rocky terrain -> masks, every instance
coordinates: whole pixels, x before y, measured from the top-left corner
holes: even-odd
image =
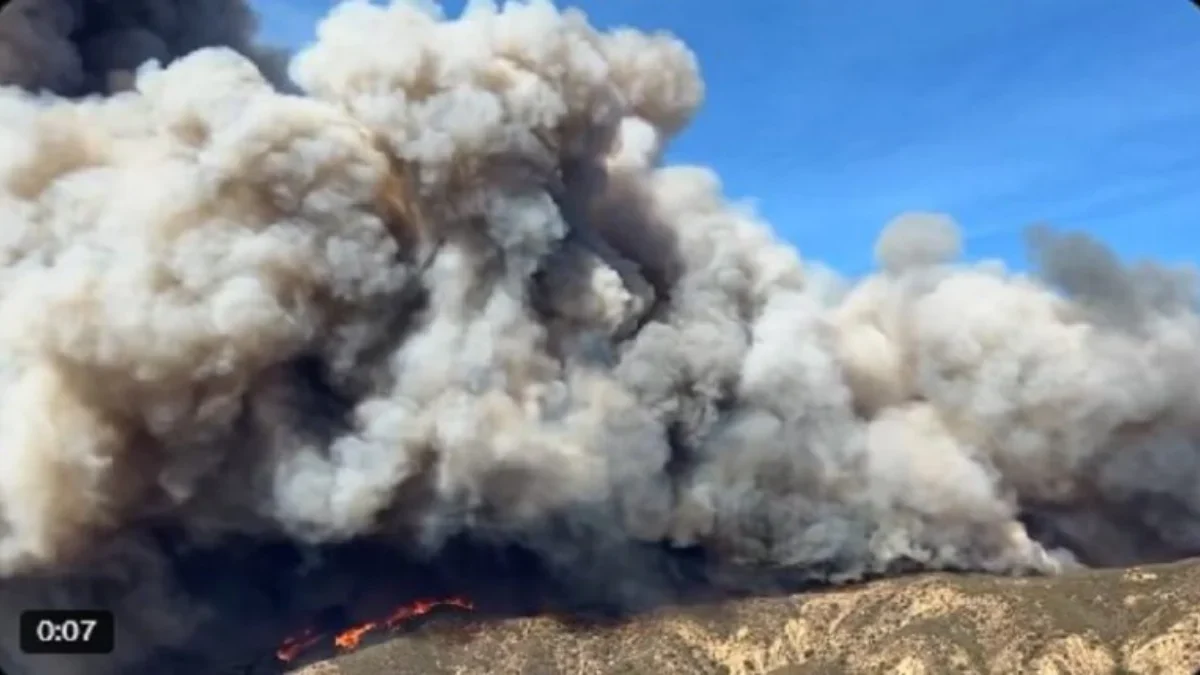
[[[548,618],[522,619],[477,625],[458,615],[441,615],[416,631],[297,669],[293,675],[518,674],[528,675],[624,673],[756,675],[803,675],[824,673],[991,674],[1032,673],[1066,675],[1119,674],[1190,675],[1200,670],[1200,560],[1123,570],[1101,570],[1054,578],[1013,579],[968,575],[933,575],[877,581],[857,587],[779,598],[756,599],[707,607],[669,610],[611,627],[579,629]]]

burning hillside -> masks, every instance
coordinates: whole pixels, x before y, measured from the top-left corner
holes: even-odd
[[[718,606],[656,612],[619,625],[580,633],[546,618],[517,619],[479,626],[451,618],[403,637],[313,663],[293,671],[294,675],[505,675],[547,674],[606,675],[613,673],[675,675],[875,675],[882,673],[985,675],[1036,673],[1059,675],[1196,675],[1200,660],[1200,563],[1191,562],[1124,570],[1097,570],[1073,575],[1026,580],[969,575],[922,575],[799,595],[722,603]]]
[[[694,55],[672,35],[592,28],[583,14],[538,1],[499,8],[477,3],[453,19],[420,2],[342,3],[320,25],[317,41],[293,57],[286,85],[250,37],[247,10],[231,0],[11,2],[0,19],[0,87],[0,608],[0,653],[15,673],[207,672],[248,652],[269,656],[290,635],[325,640],[419,601],[465,599],[480,617],[541,613],[608,616],[728,593],[760,593],[908,571],[954,569],[1013,575],[1171,559],[1200,552],[1200,339],[1194,275],[1148,263],[1129,267],[1085,236],[1032,233],[1038,277],[958,260],[962,238],[948,216],[910,213],[887,225],[875,248],[880,270],[861,280],[839,280],[780,240],[750,210],[729,202],[709,168],[663,165],[663,151],[700,105],[704,90]],[[101,659],[18,656],[14,615],[23,608],[108,606],[117,614],[117,653]]]
[[[398,606],[381,619],[354,624],[333,634],[332,643],[340,650],[353,650],[360,646],[365,635],[378,630],[394,630],[414,618],[423,616],[440,607],[454,607],[470,610],[474,608],[472,603],[466,598],[452,598],[442,599],[420,599]],[[309,628],[296,635],[285,638],[276,652],[277,659],[285,663],[291,663],[313,647],[320,645],[325,636],[316,629]]]

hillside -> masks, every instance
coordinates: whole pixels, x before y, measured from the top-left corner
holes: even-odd
[[[523,619],[478,625],[452,615],[439,617],[415,632],[295,670],[295,675],[383,675],[520,673],[528,675],[624,673],[756,675],[815,675],[821,673],[1031,673],[1083,675],[1117,673],[1188,675],[1200,669],[1200,560],[1134,569],[1094,571],[1067,577],[1027,579],[940,575],[878,581],[855,588],[657,613],[616,627],[580,630],[550,619]]]

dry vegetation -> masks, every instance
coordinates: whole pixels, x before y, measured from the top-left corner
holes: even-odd
[[[930,675],[988,673],[1191,675],[1200,667],[1200,564],[1195,561],[1127,570],[1098,571],[1067,577],[1030,579],[938,575],[879,581],[855,588],[781,598],[751,600],[719,606],[664,612],[611,628],[578,630],[549,619],[525,619],[479,625],[444,616],[416,632],[300,669],[296,675],[512,674],[655,674],[793,675],[887,672]]]

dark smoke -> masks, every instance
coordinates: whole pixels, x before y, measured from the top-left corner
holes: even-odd
[[[46,91],[69,96],[113,92],[131,87],[136,69],[148,60],[166,63],[204,47],[229,47],[251,59],[270,81],[285,84],[286,56],[283,52],[255,44],[256,16],[244,0],[10,0],[0,8],[0,85],[14,85],[33,91]]]
[[[956,261],[963,241],[949,216],[909,213],[886,226],[877,244],[878,273],[848,281],[799,256],[751,212],[730,203],[707,168],[661,165],[662,150],[703,100],[695,57],[673,36],[593,29],[581,14],[538,1],[499,9],[477,4],[453,21],[417,3],[338,6],[289,69],[303,95],[286,93],[251,43],[248,13],[219,3],[123,4],[147,31],[118,32],[124,18],[85,8],[28,19],[3,43],[42,57],[6,61],[10,82],[72,94],[107,90],[144,55],[167,61],[203,44],[227,44],[139,70],[129,91],[77,100],[0,87],[0,577],[0,652],[31,673],[209,672],[245,648],[265,654],[288,622],[347,612],[385,586],[395,599],[434,587],[473,594],[486,610],[611,615],[721,592],[757,592],[929,568],[1021,574],[1176,558],[1200,552],[1200,325],[1194,274],[1147,263],[1129,266],[1085,236],[1032,232],[1040,276]],[[26,607],[110,606],[120,615],[119,653],[105,660],[16,657],[16,612]]]

